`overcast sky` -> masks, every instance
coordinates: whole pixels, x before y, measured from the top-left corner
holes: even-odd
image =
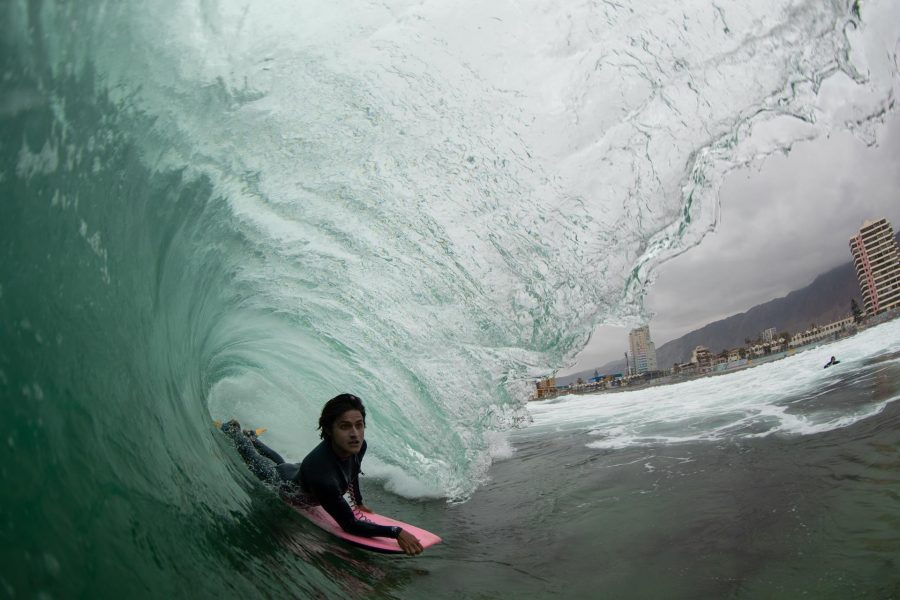
[[[657,280],[648,293],[645,307],[653,316],[649,324],[652,338],[657,347],[690,331],[806,286],[818,275],[850,260],[848,241],[866,219],[886,217],[897,231],[900,226],[900,115],[892,113],[878,132],[878,143],[870,148],[849,133],[841,132],[827,138],[795,145],[789,156],[775,155],[756,168],[738,171],[727,177],[721,191],[721,219],[716,231],[706,236],[701,244],[660,267]],[[627,328],[600,326],[573,366],[560,371],[560,375],[591,369],[623,357],[627,347]]]

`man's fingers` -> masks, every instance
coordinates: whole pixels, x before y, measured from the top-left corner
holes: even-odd
[[[424,549],[416,538],[406,539],[401,541],[401,547],[404,552],[409,555],[415,555],[421,553]]]
[[[400,535],[397,539],[402,551],[409,555],[413,555],[421,553],[424,549],[418,539],[406,531],[401,531]]]

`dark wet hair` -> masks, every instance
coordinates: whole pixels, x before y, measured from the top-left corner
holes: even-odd
[[[361,399],[354,395],[345,393],[334,397],[327,402],[324,406],[319,420],[318,427],[321,439],[329,439],[332,426],[337,419],[344,413],[350,410],[358,410],[361,414],[365,423],[366,412]]]

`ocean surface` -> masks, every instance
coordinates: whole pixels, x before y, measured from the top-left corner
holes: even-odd
[[[718,219],[718,187],[729,172],[843,128],[872,143],[899,95],[897,2],[676,2],[358,3],[352,7],[317,2],[10,0],[0,5],[0,571],[0,597],[610,598],[892,598],[900,596],[900,514],[898,468],[900,325],[891,322],[835,344],[736,374],[637,392],[527,403],[535,379],[570,364],[598,323],[641,318],[643,296],[660,264],[700,242]],[[417,559],[375,556],[340,544],[300,519],[250,474],[211,422],[220,417],[267,429],[267,442],[296,461],[318,441],[314,425],[323,401],[342,391],[360,395],[369,410],[364,496],[371,507],[435,531],[446,541]],[[836,368],[820,368],[832,353],[843,361]]]

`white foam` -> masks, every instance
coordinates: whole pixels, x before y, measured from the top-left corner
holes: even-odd
[[[490,431],[485,433],[485,439],[488,445],[488,449],[489,455],[494,462],[511,458],[515,454],[515,449],[510,442],[509,433],[505,431],[496,432]]]
[[[677,384],[624,392],[567,397],[529,404],[535,431],[550,429],[558,432],[581,431],[599,439],[588,442],[589,447],[599,449],[617,449],[636,446],[762,437],[774,434],[811,435],[849,426],[879,413],[899,396],[826,412],[807,412],[792,406],[796,401],[822,394],[825,387],[835,380],[851,378],[865,370],[865,362],[875,357],[900,351],[900,321],[894,321],[863,332],[854,337],[806,351],[791,357],[732,374],[700,379]],[[825,369],[821,368],[831,355],[839,356],[840,368]]]
[[[383,481],[384,488],[390,492],[411,499],[434,499],[446,497],[446,492],[431,485],[411,475],[398,466],[385,464],[375,457],[366,457],[364,470],[366,477]]]

